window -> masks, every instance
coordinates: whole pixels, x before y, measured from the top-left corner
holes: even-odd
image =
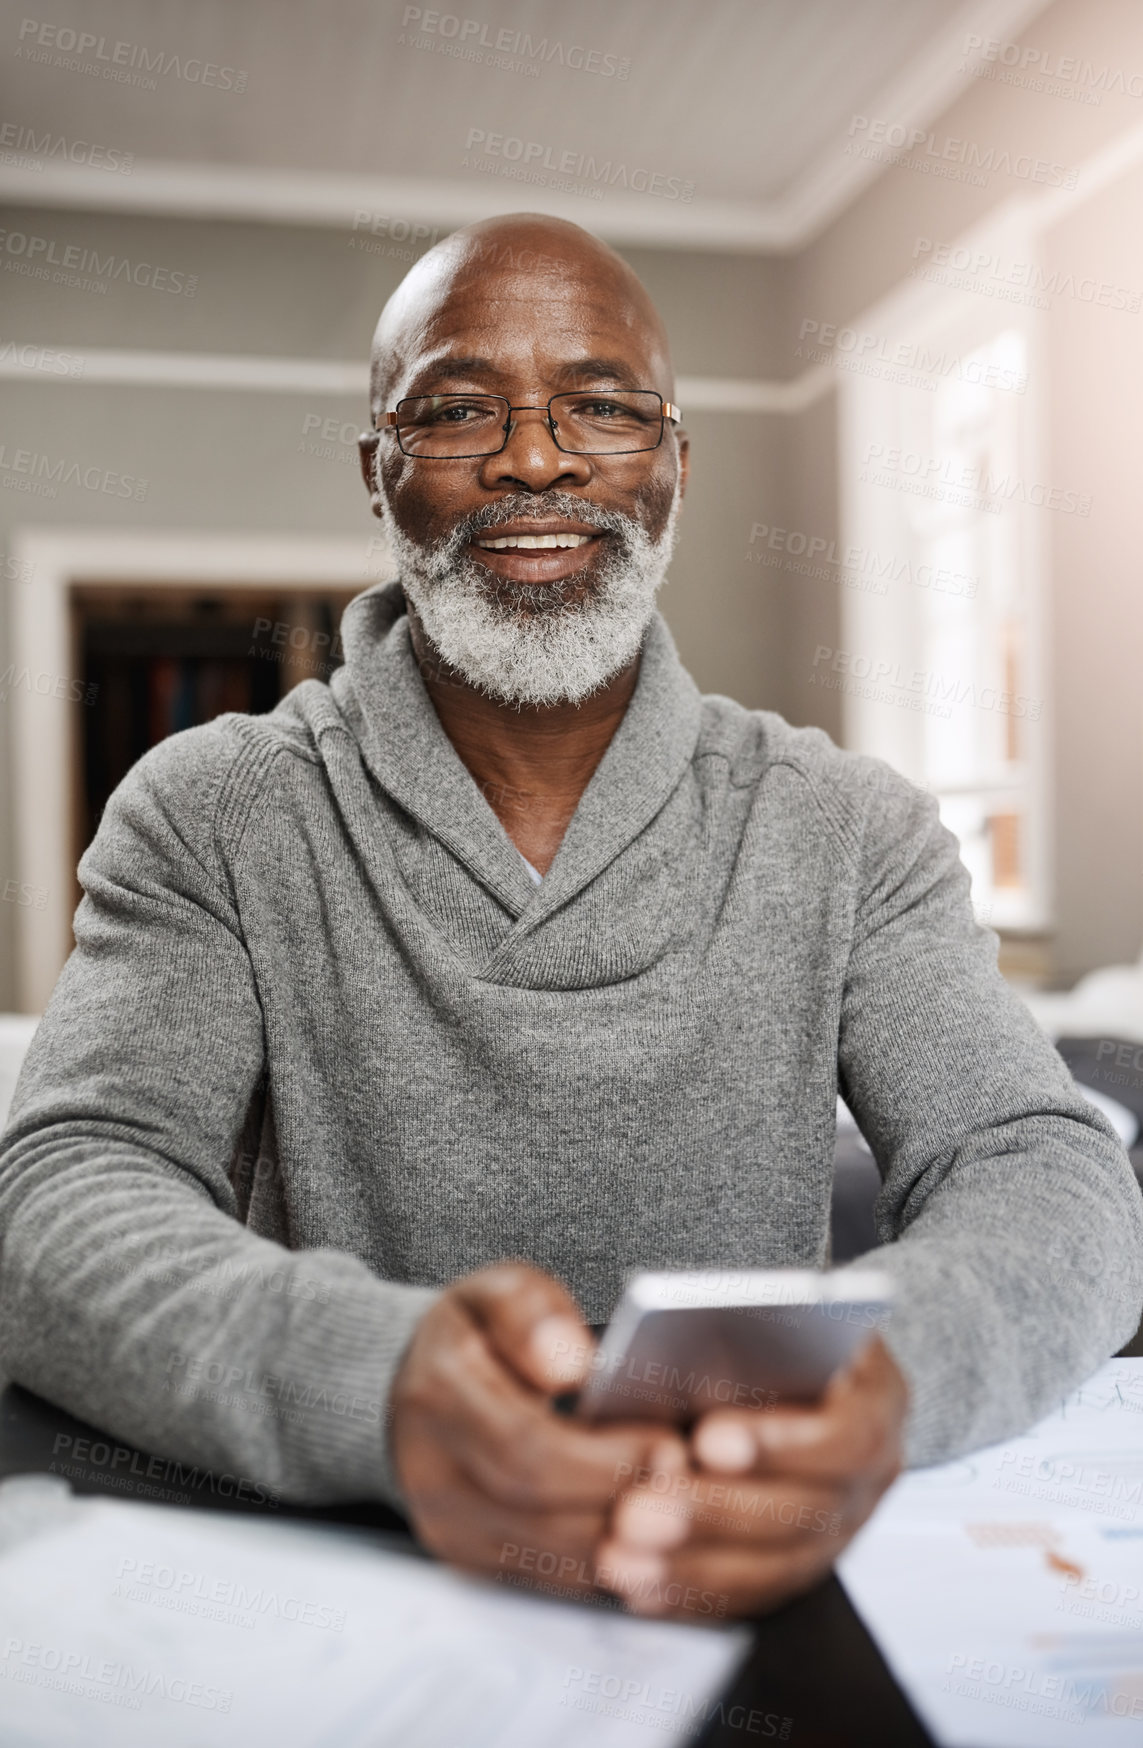
[[[947,582],[921,591],[918,631],[921,669],[933,677],[933,693],[955,705],[950,714],[922,714],[921,781],[937,796],[944,822],[956,833],[973,881],[974,902],[995,926],[1028,926],[1037,921],[1033,754],[1045,703],[1034,678],[1028,577],[1021,568],[1018,523],[1005,509],[1004,493],[1020,475],[1019,395],[984,385],[1028,380],[1024,337],[1008,329],[965,357],[962,374],[945,378],[932,396],[931,449],[941,463],[935,477],[971,481],[968,491],[953,490],[948,500],[910,500],[910,543],[926,576]]]
[[[847,544],[863,552],[866,572],[883,578],[882,593],[843,589],[842,620],[851,671],[881,682],[847,688],[844,704],[845,744],[884,758],[938,798],[942,818],[960,842],[978,916],[995,928],[1035,931],[1049,922],[1046,717],[1039,554],[1044,510],[1035,507],[1034,404],[1028,325],[989,313],[989,328],[975,312],[897,353],[911,359],[905,383],[873,379],[847,383],[848,410],[842,410],[843,478],[852,482],[845,510]]]

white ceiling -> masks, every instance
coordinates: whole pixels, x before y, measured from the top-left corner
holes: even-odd
[[[1012,36],[1047,0],[576,0],[445,0],[435,32],[419,35],[406,0],[64,0],[49,9],[53,25],[100,36],[104,58],[122,41],[128,63],[140,49],[244,71],[246,91],[214,89],[170,71],[151,90],[105,78],[99,47],[81,56],[100,76],[23,57],[19,5],[0,26],[0,114],[5,122],[135,155],[130,175],[47,159],[40,168],[0,163],[0,199],[345,224],[359,208],[447,226],[497,209],[542,208],[582,219],[602,234],[635,241],[754,248],[796,247],[829,221],[879,170],[844,149],[855,113],[926,125],[966,87],[965,39]],[[465,163],[467,138],[474,128],[544,148],[550,163],[566,152],[595,159],[598,200],[484,173]],[[516,49],[517,71],[443,53],[478,34],[494,54],[498,30],[525,33],[548,50],[546,63]],[[597,179],[604,162],[694,184],[689,202],[622,190]],[[596,52],[604,66],[630,64],[626,79],[560,65],[555,46]],[[505,159],[481,154],[484,165],[503,166]]]

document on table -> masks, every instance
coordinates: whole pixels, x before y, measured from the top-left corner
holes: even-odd
[[[838,1564],[842,1582],[903,1688],[941,1748],[1143,1748],[1143,1359],[1112,1360],[1026,1435],[944,1466],[910,1472],[897,1482]]]
[[[369,1531],[64,1496],[53,1513],[47,1483],[19,1476],[0,1487],[0,1708],[3,1748],[258,1748],[269,1742],[293,1748],[565,1748],[619,1748],[693,1738],[713,1715],[750,1643],[745,1629],[640,1620],[599,1607],[552,1601],[463,1577],[386,1544]]]

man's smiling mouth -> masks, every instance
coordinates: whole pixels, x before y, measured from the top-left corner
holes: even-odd
[[[588,553],[587,548],[595,548],[611,538],[611,531],[571,514],[513,518],[508,516],[474,532],[468,549],[487,570],[502,579],[522,585],[556,583],[582,573],[596,555]]]
[[[596,536],[568,533],[533,535],[510,535],[480,540],[476,543],[485,550],[518,550],[571,549],[587,543]]]

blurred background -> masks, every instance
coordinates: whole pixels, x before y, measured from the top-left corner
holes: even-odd
[[[370,336],[380,306],[416,257],[454,226],[497,211],[542,210],[574,219],[613,244],[643,276],[670,329],[694,460],[679,549],[661,605],[698,683],[885,758],[935,794],[970,867],[978,916],[1000,933],[1002,964],[1053,1032],[1116,1041],[1105,1091],[1130,1105],[1143,1083],[1143,488],[1143,7],[1131,0],[597,0],[456,0],[453,12],[388,0],[35,1],[35,16],[8,6],[0,23],[0,369],[4,409],[0,443],[0,1012],[39,1014],[70,946],[76,863],[118,778],[158,738],[229,709],[265,711],[294,683],[333,671],[343,604],[390,572],[356,467]]]

